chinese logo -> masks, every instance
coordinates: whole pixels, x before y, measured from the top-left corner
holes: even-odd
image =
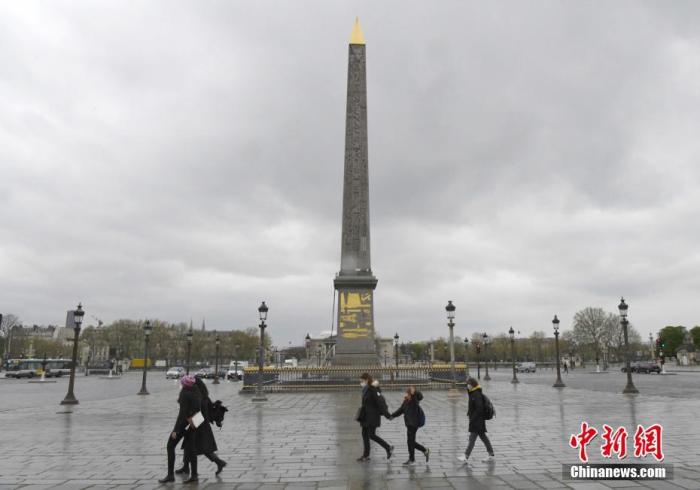
[[[662,461],[664,457],[662,449],[662,425],[654,424],[646,428],[639,424],[633,436],[634,452],[634,457],[641,458],[651,455],[658,461]],[[602,443],[600,447],[601,455],[605,458],[612,458],[614,454],[620,460],[627,456],[627,449],[628,431],[622,426],[615,429],[605,423],[601,435]],[[572,434],[569,441],[569,446],[578,450],[580,462],[588,462],[588,445],[596,438],[599,433],[595,427],[589,426],[586,422],[582,422],[580,433]]]

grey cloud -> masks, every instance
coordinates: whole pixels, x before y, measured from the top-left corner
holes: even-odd
[[[78,299],[102,319],[155,316],[174,321],[205,316],[212,329],[254,326],[258,302],[265,298],[270,305],[271,335],[281,343],[330,328],[333,275],[339,266],[347,40],[354,15],[360,16],[368,44],[369,136],[373,268],[378,278],[376,323],[383,335],[399,330],[404,338],[444,335],[444,303],[452,298],[458,306],[458,330],[502,332],[512,323],[523,332],[546,329],[554,312],[566,323],[577,309],[593,304],[613,311],[621,294],[629,296],[631,318],[643,333],[670,323],[697,324],[694,296],[699,286],[698,215],[697,119],[700,114],[698,8],[696,3],[621,2],[609,5],[533,2],[358,3],[304,2],[156,2],[140,5],[83,2],[19,3],[0,5],[0,229],[1,307],[32,323],[57,322]]]

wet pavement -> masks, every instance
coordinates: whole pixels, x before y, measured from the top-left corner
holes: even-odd
[[[312,393],[268,394],[268,402],[256,407],[249,395],[239,395],[237,382],[210,385],[213,399],[221,399],[229,409],[222,431],[215,429],[220,456],[229,463],[219,478],[214,476],[215,465],[200,457],[200,488],[272,489],[277,488],[389,489],[434,488],[572,488],[581,490],[628,487],[663,489],[700,489],[700,424],[696,423],[700,408],[700,373],[680,373],[674,376],[639,375],[634,377],[641,394],[633,397],[620,394],[626,379],[618,370],[599,376],[580,369],[564,377],[568,387],[562,390],[552,389],[553,373],[549,371],[520,375],[521,384],[511,385],[509,371],[500,368],[483,387],[495,405],[497,416],[487,427],[497,455],[495,464],[479,462],[486,452],[478,441],[469,467],[455,460],[465,449],[467,430],[465,394],[453,401],[444,391],[425,392],[426,426],[418,432],[418,440],[433,451],[428,465],[419,453],[416,467],[403,467],[407,454],[403,420],[383,421],[378,433],[396,447],[396,455],[389,462],[380,448],[374,445],[371,462],[363,464],[354,461],[361,453],[360,429],[353,419],[359,400],[359,393]],[[139,373],[128,373],[120,381],[78,376],[75,389],[80,405],[68,409],[59,405],[67,386],[67,379],[45,385],[30,384],[23,380],[0,380],[0,489],[165,488],[181,487],[181,483],[158,486],[157,479],[165,474],[165,441],[176,417],[178,384],[155,372],[149,376],[150,396],[137,396],[141,380]],[[562,479],[562,463],[577,463],[577,451],[567,446],[570,435],[579,431],[582,420],[601,429],[603,424],[626,427],[631,436],[637,425],[663,424],[665,463],[674,465],[674,480],[638,482],[626,481],[575,482]],[[601,458],[599,438],[588,448],[592,463],[610,462]],[[391,410],[399,405],[401,393],[385,392]],[[650,457],[639,460],[630,455],[624,462],[651,463]]]

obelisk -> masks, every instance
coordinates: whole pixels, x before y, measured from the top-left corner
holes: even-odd
[[[373,292],[378,281],[371,271],[370,250],[369,190],[368,161],[366,72],[365,41],[357,18],[350,38],[349,51],[347,93],[344,172],[341,248],[341,267],[334,280],[334,286],[338,293],[337,325],[338,332],[334,365],[374,365],[379,363],[375,345],[373,303]]]

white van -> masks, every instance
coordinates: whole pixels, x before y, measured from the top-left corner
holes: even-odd
[[[517,372],[521,373],[526,372],[524,373],[536,372],[536,363],[532,362],[521,362],[516,365],[516,368]]]

